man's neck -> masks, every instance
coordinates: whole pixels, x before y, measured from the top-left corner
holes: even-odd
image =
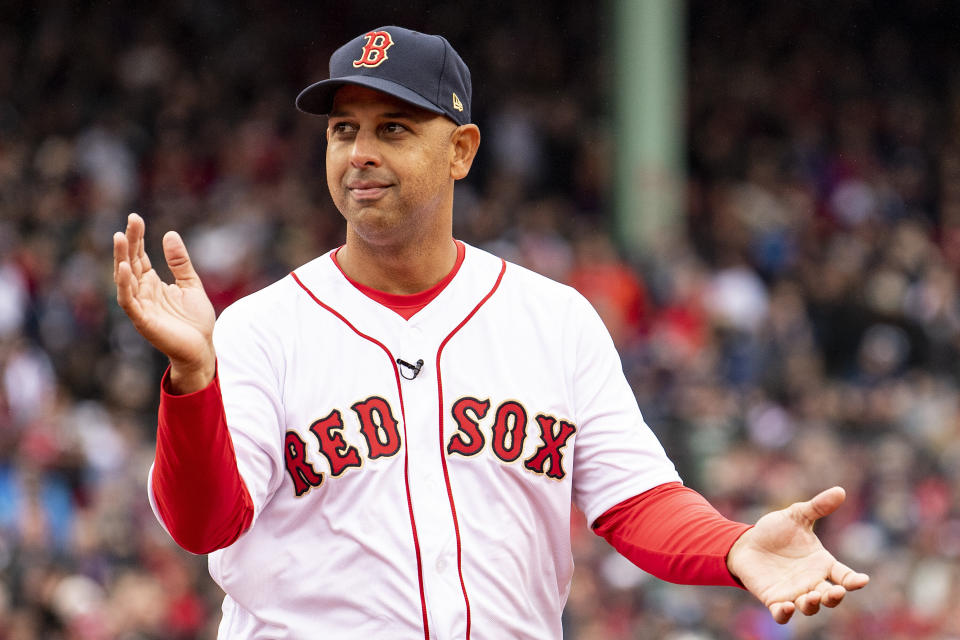
[[[409,245],[403,247],[373,246],[348,233],[347,242],[337,253],[337,261],[344,273],[354,281],[379,291],[392,294],[414,294],[428,289],[442,280],[455,265],[457,257],[457,247],[451,235],[434,242]]]

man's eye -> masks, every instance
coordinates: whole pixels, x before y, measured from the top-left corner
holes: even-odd
[[[395,122],[391,122],[383,125],[383,129],[385,133],[392,134],[400,134],[408,131],[407,127],[400,123]]]
[[[350,123],[344,122],[338,122],[331,125],[331,130],[333,134],[338,135],[347,135],[352,133],[356,129]]]

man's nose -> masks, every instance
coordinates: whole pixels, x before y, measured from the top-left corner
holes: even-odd
[[[374,167],[380,165],[380,158],[377,141],[376,137],[372,131],[359,131],[354,139],[351,151],[350,162],[355,168]]]

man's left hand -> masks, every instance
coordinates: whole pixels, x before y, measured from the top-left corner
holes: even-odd
[[[809,501],[795,503],[784,509],[766,514],[734,544],[727,556],[727,565],[732,574],[742,582],[744,586],[767,606],[776,623],[785,624],[797,610],[806,615],[816,614],[821,606],[834,607],[840,604],[847,592],[865,587],[869,580],[869,575],[857,572],[836,560],[823,546],[813,531],[813,525],[819,519],[835,511],[845,501],[845,491],[840,487],[834,487],[819,494]]]

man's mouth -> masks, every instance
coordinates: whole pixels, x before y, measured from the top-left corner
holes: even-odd
[[[347,184],[347,188],[354,199],[361,200],[374,200],[380,197],[390,188],[390,184],[378,182],[359,181]]]

